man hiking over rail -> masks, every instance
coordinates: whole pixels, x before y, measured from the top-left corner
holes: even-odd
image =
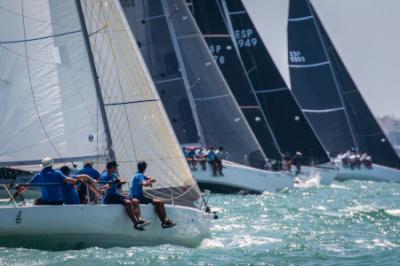
[[[144,161],[139,161],[137,165],[138,171],[133,177],[132,182],[132,186],[130,192],[131,198],[136,199],[142,204],[148,204],[150,203],[154,205],[155,211],[159,218],[161,222],[162,228],[170,228],[177,225],[167,218],[167,216],[164,204],[160,199],[151,199],[144,197],[143,192],[143,186],[147,187],[152,185],[156,180],[150,177],[145,176],[144,173],[147,167],[147,163]]]

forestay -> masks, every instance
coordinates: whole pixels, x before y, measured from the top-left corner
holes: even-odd
[[[19,1],[11,0],[1,0],[0,5],[0,157],[1,165],[10,166],[24,164],[38,164],[42,158],[50,156],[59,161],[67,161],[88,158],[95,159],[105,157],[107,148],[103,122],[98,113],[99,107],[83,37],[74,1],[52,0]]]
[[[194,115],[198,117],[200,135],[207,145],[223,146],[228,153],[227,159],[240,163],[249,163],[254,166],[263,167],[265,163],[265,157],[262,153],[260,147],[252,133],[237,105],[220,71],[216,65],[184,1],[172,1],[162,0],[160,1],[140,1],[136,3],[137,12],[136,19],[131,18],[134,14],[125,9],[126,13],[131,19],[132,25],[139,37],[145,55],[153,72],[157,69],[174,69],[174,73],[178,74],[181,81],[174,85],[183,87],[182,91],[186,91],[190,101],[192,101],[192,108]],[[165,93],[163,100],[169,110],[175,108],[167,106],[174,103],[170,99],[174,91],[165,91],[165,85],[156,84],[160,93]],[[151,63],[152,60],[158,61],[157,67]]]
[[[82,0],[82,5],[91,45],[98,74],[113,142],[113,149],[118,162],[121,179],[130,180],[136,170],[136,163],[140,160],[148,161],[148,169],[146,174],[158,179],[153,188],[148,194],[168,199],[182,200],[186,203],[198,198],[200,194],[197,185],[194,181],[180,149],[154,86],[146,69],[138,48],[123,14],[122,8],[116,0],[104,0],[100,1]]]

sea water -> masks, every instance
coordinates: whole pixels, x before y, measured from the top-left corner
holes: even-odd
[[[218,212],[220,219],[212,222],[212,236],[204,241],[197,249],[168,245],[149,247],[115,248],[109,249],[93,248],[76,251],[55,252],[24,249],[0,248],[0,265],[173,265],[400,265],[400,184],[349,181],[320,187],[317,182],[311,182],[277,194],[249,195],[250,196],[212,194],[209,200],[213,208]]]

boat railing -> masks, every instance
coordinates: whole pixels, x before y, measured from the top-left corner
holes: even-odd
[[[12,193],[11,193],[7,184],[0,184],[0,187],[4,189],[10,197],[10,201],[8,202],[11,202],[12,201],[17,208],[18,205]]]

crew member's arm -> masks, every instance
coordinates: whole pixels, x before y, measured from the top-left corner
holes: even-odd
[[[146,187],[151,186],[153,185],[151,184],[157,181],[151,177],[145,177],[145,180],[142,181],[142,185]]]

